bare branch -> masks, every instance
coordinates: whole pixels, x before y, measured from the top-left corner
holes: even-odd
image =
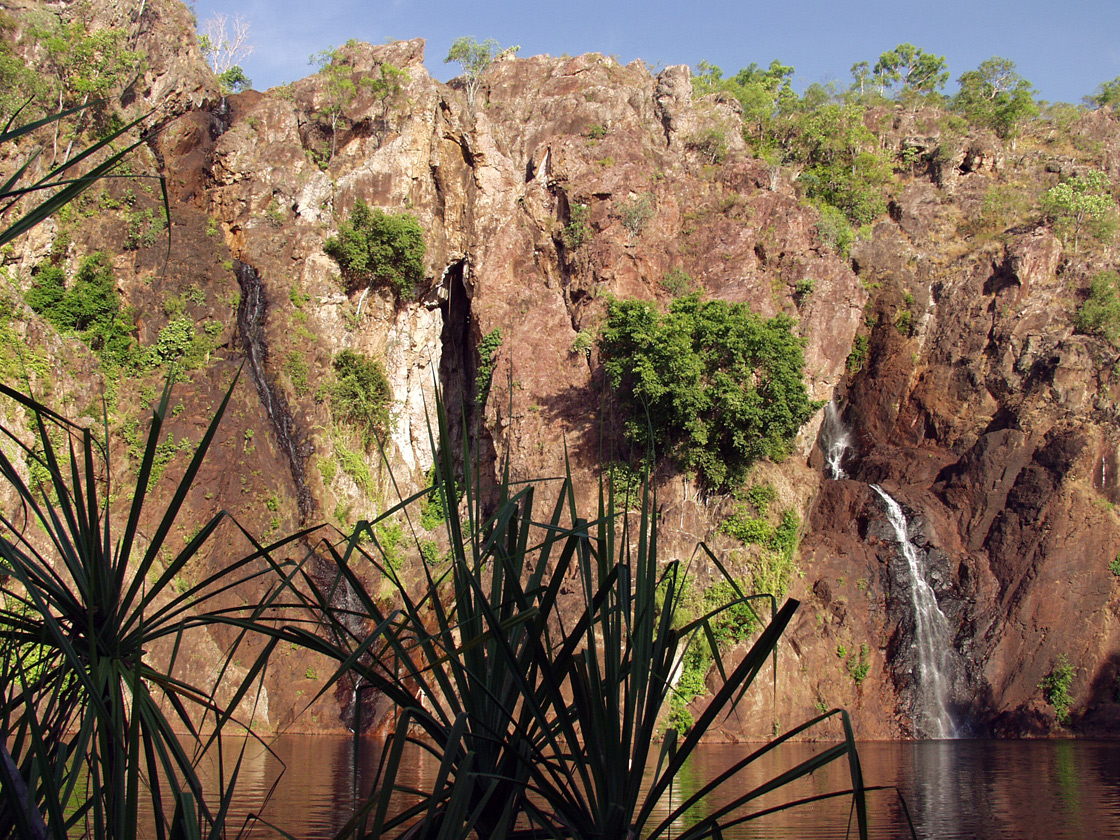
[[[253,46],[249,42],[250,23],[239,14],[231,22],[227,13],[215,12],[204,24],[200,40],[201,47],[207,60],[216,74],[220,75],[240,64],[253,53]]]

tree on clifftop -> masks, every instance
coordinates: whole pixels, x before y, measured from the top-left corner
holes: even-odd
[[[1092,105],[1098,107],[1112,107],[1114,110],[1120,108],[1120,76],[1118,76],[1110,81],[1102,82],[1097,88],[1093,95],[1085,98],[1086,104]]]
[[[881,55],[871,71],[881,92],[885,92],[896,85],[900,85],[899,93],[930,94],[944,87],[949,75],[945,58],[928,53],[910,43],[904,43]]]
[[[1039,112],[1034,100],[1032,85],[1016,73],[1014,62],[1000,57],[993,57],[979,64],[977,69],[962,74],[958,80],[960,89],[954,100],[954,106],[972,124],[993,130],[1000,138],[1007,139],[1014,136],[1022,122]]]
[[[249,42],[249,23],[240,15],[235,16],[231,22],[225,13],[217,12],[206,21],[199,37],[200,49],[216,75],[224,93],[237,92],[248,89],[252,84],[240,64],[252,54],[254,48]]]
[[[481,43],[471,36],[461,36],[452,45],[443,63],[459,62],[463,70],[469,107],[473,108],[475,95],[481,84],[481,77],[493,62],[514,55],[521,47],[515,46],[500,50],[498,42],[493,39],[487,39]]]

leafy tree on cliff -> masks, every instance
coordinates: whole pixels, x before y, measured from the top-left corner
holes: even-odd
[[[1004,140],[1015,136],[1022,122],[1038,113],[1031,84],[1017,74],[1013,61],[998,57],[993,57],[981,63],[977,69],[962,74],[958,80],[960,89],[953,101],[954,108],[974,125],[990,129]]]
[[[1110,242],[1117,226],[1117,210],[1111,184],[1105,172],[1091,171],[1083,175],[1076,175],[1062,182],[1049,190],[1043,195],[1041,203],[1043,212],[1054,227],[1055,232],[1067,242],[1072,238],[1073,251],[1077,254],[1084,234],[1102,243]]]
[[[377,77],[362,79],[378,102],[381,111],[380,126],[378,133],[379,144],[383,139],[383,133],[389,126],[390,113],[393,109],[393,103],[402,93],[403,85],[409,81],[409,75],[407,71],[387,62],[383,62],[379,65]]]
[[[323,81],[322,95],[319,106],[314,112],[316,117],[324,121],[328,126],[331,139],[330,148],[325,160],[319,162],[323,168],[332,161],[337,149],[337,132],[340,124],[345,118],[345,112],[358,95],[359,87],[371,87],[374,81],[366,76],[355,80],[354,68],[344,53],[343,48],[330,47],[311,56],[309,60],[310,65],[318,67],[318,73]],[[352,39],[344,46],[353,47],[358,43]]]
[[[1110,81],[1102,82],[1097,88],[1095,92],[1092,96],[1086,97],[1086,104],[1092,105],[1098,107],[1109,107],[1115,110],[1120,108],[1120,76],[1118,76]]]
[[[863,109],[858,106],[830,103],[814,110],[799,114],[791,124],[791,131],[786,141],[788,158],[804,166],[798,182],[810,198],[838,208],[855,226],[870,223],[886,209],[883,188],[891,176],[891,167],[880,150],[876,138],[863,122]]]
[[[666,314],[660,315],[650,303],[634,300],[611,301],[600,344],[606,372],[627,413],[625,432],[632,444],[643,448],[654,445],[669,453],[684,469],[695,470],[706,485],[715,489],[738,483],[752,463],[762,457],[783,458],[793,437],[815,408],[803,384],[803,341],[792,333],[794,322],[783,314],[767,320],[750,311],[745,305],[703,300],[695,294],[676,299]]]
[[[799,100],[791,85],[794,67],[785,65],[776,59],[765,69],[754,63],[742,69],[732,78],[724,80],[721,68],[701,61],[693,81],[693,91],[695,96],[702,96],[712,92],[725,91],[736,97],[742,107],[743,113],[744,132],[755,142],[763,141],[770,132],[773,122],[781,112],[793,109]]]
[[[251,55],[254,48],[249,42],[249,23],[240,15],[235,16],[231,22],[227,14],[218,11],[205,22],[202,33],[199,37],[199,44],[204,56],[216,75],[224,93],[237,92],[248,89],[252,83],[241,68],[241,63]]]
[[[95,119],[106,120],[108,112],[104,106],[96,103],[122,88],[129,74],[137,70],[143,59],[142,53],[126,49],[127,34],[123,29],[111,28],[93,30],[83,7],[79,7],[73,20],[29,30],[43,50],[42,63],[58,112],[78,106],[90,106],[78,112],[63,159],[69,160],[75,140],[86,127],[86,121],[91,112]],[[53,157],[57,159],[62,120],[55,122]]]
[[[928,53],[910,43],[902,43],[891,50],[882,54],[870,72],[882,94],[897,86],[899,96],[909,94],[930,95],[943,88],[949,77],[945,58]]]
[[[469,106],[473,108],[476,93],[481,84],[482,76],[494,61],[513,56],[521,47],[515,46],[500,50],[496,39],[487,39],[481,42],[470,36],[462,36],[454,41],[443,63],[459,63],[463,70]]]
[[[423,262],[425,251],[423,232],[415,218],[406,213],[395,214],[369,207],[362,199],[358,199],[348,219],[341,225],[338,235],[328,238],[324,245],[324,251],[338,262],[348,291],[363,287],[388,286],[401,298],[411,298],[424,278]]]

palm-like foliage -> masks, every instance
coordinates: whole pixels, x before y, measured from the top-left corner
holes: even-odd
[[[0,384],[0,393],[22,406],[35,428],[35,444],[27,444],[17,429],[1,428],[0,477],[18,495],[17,509],[0,513],[0,674],[0,745],[7,745],[0,766],[0,835],[64,837],[79,824],[100,839],[137,837],[139,815],[154,809],[157,837],[165,838],[171,809],[178,810],[178,832],[193,823],[204,834],[221,825],[229,790],[214,811],[205,806],[192,752],[183,746],[174,728],[193,736],[196,751],[211,744],[200,737],[199,720],[208,716],[212,731],[218,732],[257,684],[274,641],[255,659],[224,706],[213,697],[240,642],[274,601],[275,593],[253,608],[223,608],[223,595],[233,587],[269,575],[276,593],[280,571],[263,548],[176,594],[172,585],[226,517],[220,513],[204,524],[179,552],[166,559],[167,540],[232,392],[232,385],[153,531],[145,539],[140,532],[141,517],[170,393],[170,382],[156,408],[134,486],[121,494],[130,501],[121,528],[110,501],[114,495],[107,443],[26,396]],[[178,652],[196,634],[216,624],[232,626],[241,634],[217,669],[213,685],[198,685],[175,675]],[[171,801],[164,802],[161,781],[171,790]],[[29,481],[25,463],[41,481]]]
[[[732,808],[713,813],[687,830],[687,838],[719,837],[728,824],[744,818],[731,812],[835,759],[849,759],[858,830],[865,837],[864,787],[851,729],[843,712],[821,716],[747,758],[667,814],[657,808],[705,731],[734,705],[767,664],[798,603],[791,601],[775,611],[745,657],[731,669],[715,648],[715,664],[725,680],[686,738],[662,731],[674,672],[688,644],[707,643],[716,613],[751,599],[741,594],[726,606],[678,627],[686,573],[679,562],[659,563],[654,501],[647,492],[634,522],[615,509],[610,487],[602,488],[596,519],[579,518],[570,477],[561,479],[557,503],[546,520],[534,517],[535,484],[513,485],[506,471],[491,512],[485,513],[476,473],[469,462],[461,465],[466,496],[460,500],[442,411],[435,490],[445,497],[449,517],[450,561],[441,575],[428,571],[420,595],[414,598],[383,560],[362,550],[363,538],[376,541],[376,531],[365,524],[333,555],[339,573],[332,587],[311,587],[328,634],[314,637],[294,629],[290,636],[335,658],[340,665],[327,686],[346,676],[389,696],[401,713],[380,773],[383,783],[340,836],[616,838],[658,837],[713,788],[740,779],[740,771],[784,740],[835,714],[842,715],[847,740],[832,749],[736,796]],[[408,742],[434,755],[440,764],[432,790],[414,791],[394,782]],[[401,610],[386,614],[356,571],[366,561],[394,583]],[[418,798],[417,804],[391,816],[390,798],[403,793]],[[656,767],[652,784],[642,784],[646,767]],[[376,634],[361,629],[361,617],[374,622]],[[423,494],[417,494],[386,514],[391,516]]]
[[[143,137],[118,150],[113,144],[143,122],[146,115],[123,126],[85,148],[81,153],[52,168],[44,175],[26,186],[20,184],[38,158],[38,152],[31,154],[25,162],[0,185],[0,216],[6,215],[21,199],[47,193],[51,194],[27,209],[14,221],[0,230],[0,247],[18,237],[60,210],[101,179],[113,177],[112,173],[134,150],[145,142]],[[99,101],[84,104],[20,126],[12,125],[18,113],[11,118],[0,134],[0,144],[10,143],[43,127],[61,121],[70,115],[96,105]],[[169,220],[170,213],[165,180],[160,176],[164,213]]]

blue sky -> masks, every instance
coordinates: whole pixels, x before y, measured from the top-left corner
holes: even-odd
[[[766,3],[748,2],[573,0],[546,3],[505,0],[482,2],[434,0],[197,0],[193,5],[200,22],[218,11],[248,19],[255,51],[243,66],[259,90],[310,74],[309,55],[353,38],[374,43],[418,37],[427,39],[426,64],[430,74],[446,81],[459,67],[442,63],[453,40],[462,35],[496,39],[502,46],[521,45],[521,55],[597,52],[617,56],[624,64],[639,58],[654,67],[708,60],[730,75],[753,61],[766,66],[774,58],[795,67],[795,87],[800,90],[812,82],[850,83],[850,65],[863,60],[873,63],[881,53],[905,41],[947,58],[952,80],[994,54],[1012,60],[1045,100],[1079,102],[1102,82],[1120,76],[1120,3],[1115,0],[967,0],[891,0],[780,0]]]

